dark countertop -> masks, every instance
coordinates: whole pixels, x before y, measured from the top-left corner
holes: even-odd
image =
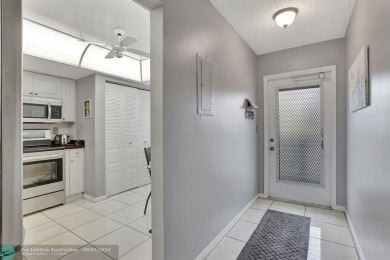
[[[85,145],[65,145],[61,146],[64,147],[66,149],[80,149],[85,148]]]

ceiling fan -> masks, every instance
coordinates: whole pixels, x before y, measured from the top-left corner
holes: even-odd
[[[114,32],[118,37],[118,41],[116,45],[105,43],[94,42],[82,40],[81,41],[91,44],[101,46],[108,47],[111,49],[105,57],[107,59],[111,59],[115,57],[120,58],[124,57],[123,56],[123,52],[128,52],[132,53],[148,58],[150,58],[150,53],[144,52],[136,49],[130,48],[128,47],[138,41],[138,39],[134,37],[130,36],[124,37],[126,38],[121,39],[124,34],[125,34],[125,30],[121,28],[116,28],[115,27]]]

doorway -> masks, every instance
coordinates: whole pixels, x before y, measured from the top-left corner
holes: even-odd
[[[264,195],[278,199],[324,206],[336,206],[335,198],[336,156],[336,100],[335,96],[336,90],[336,66],[327,67],[267,76],[264,77],[264,190]]]

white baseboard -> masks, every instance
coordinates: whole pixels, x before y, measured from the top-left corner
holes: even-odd
[[[346,210],[345,206],[337,205],[334,207],[333,206],[333,210],[341,211],[345,212]]]
[[[365,260],[365,258],[362,251],[360,244],[358,241],[358,239],[355,230],[353,226],[352,221],[347,210],[345,210],[345,213],[347,220],[348,225],[353,239],[358,256],[360,260]]]
[[[233,219],[213,240],[211,242],[195,259],[196,260],[204,260],[227,234],[230,230],[241,218],[250,207],[256,200],[259,196],[257,195],[236,215]]]
[[[258,193],[258,198],[268,198],[268,196],[266,196],[262,193]]]
[[[83,194],[83,198],[84,198],[92,202],[96,203],[104,200],[107,199],[107,195],[106,195],[99,197],[95,197],[97,198],[87,195],[88,194]]]
[[[83,197],[82,193],[78,193],[80,194],[77,194],[66,197],[65,202],[68,203],[69,203],[82,198]]]

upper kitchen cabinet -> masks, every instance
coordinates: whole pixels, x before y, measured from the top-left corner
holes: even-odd
[[[27,71],[23,71],[23,95],[34,95],[34,73],[32,72]]]
[[[39,97],[52,98],[61,99],[61,78],[40,74],[27,71],[23,71],[23,95],[28,96],[35,96]]]
[[[66,79],[62,79],[62,121],[65,122],[75,122],[76,114],[76,82],[73,80]]]
[[[61,98],[62,93],[61,88],[61,78],[46,75],[34,73],[34,96],[50,98],[62,99]]]

